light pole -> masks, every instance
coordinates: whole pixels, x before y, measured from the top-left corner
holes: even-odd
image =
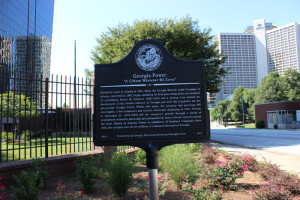
[[[74,133],[76,137],[77,135],[77,112],[76,114],[77,109],[76,94],[76,40],[74,40]]]
[[[243,128],[245,128],[244,121],[244,109],[243,96],[242,97],[242,110],[243,124]]]

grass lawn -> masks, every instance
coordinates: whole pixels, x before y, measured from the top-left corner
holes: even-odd
[[[245,124],[244,126],[246,126],[244,128],[256,128],[256,125],[253,123],[249,124]],[[242,125],[238,124],[240,125],[236,125],[236,128],[243,128],[243,125],[241,124]]]
[[[24,142],[4,143],[1,144],[1,162],[6,162],[16,160],[24,160],[34,158],[40,158],[45,157],[45,138],[34,138],[30,141]],[[92,139],[88,137],[69,137],[57,138],[53,137],[53,138],[49,137],[48,142],[48,157],[59,155],[89,151],[92,150]]]

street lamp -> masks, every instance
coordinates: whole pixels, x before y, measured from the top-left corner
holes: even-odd
[[[77,135],[77,112],[76,114],[77,109],[76,94],[76,40],[74,40],[74,133],[76,137]]]

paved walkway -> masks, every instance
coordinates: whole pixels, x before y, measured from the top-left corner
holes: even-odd
[[[299,177],[300,175],[300,155],[299,148],[297,145],[296,147],[292,146],[285,146],[278,148],[250,148],[248,147],[229,144],[216,142],[216,147],[222,149],[231,153],[244,154],[249,154],[255,156],[257,160],[262,161],[269,161],[272,163],[279,165],[279,166],[282,170],[286,170],[286,171],[298,174]],[[215,129],[232,129],[236,127],[234,127],[221,125],[222,124],[212,123],[210,128]],[[290,130],[288,131],[292,131],[294,130]]]

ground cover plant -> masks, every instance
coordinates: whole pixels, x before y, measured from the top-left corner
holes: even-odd
[[[160,199],[171,200],[192,200],[209,199],[207,200],[252,199],[289,199],[293,200],[300,199],[300,184],[299,177],[293,174],[280,170],[278,166],[267,162],[260,162],[250,155],[236,155],[221,151],[208,145],[184,145],[174,145],[163,149],[160,153],[160,165],[158,178]],[[92,190],[88,193],[83,190],[82,184],[78,177],[74,174],[67,174],[63,177],[57,178],[53,177],[49,180],[46,188],[39,192],[37,199],[88,199],[121,200],[125,199],[134,200],[144,200],[149,199],[149,179],[146,166],[141,163],[143,159],[138,162],[134,162],[135,157],[130,157],[124,154],[114,154],[111,160],[106,161],[96,158],[98,164],[102,162],[98,168],[102,168],[102,175],[95,180]],[[12,199],[11,190],[5,191],[5,199]],[[184,159],[177,159],[174,155],[186,157],[192,165],[185,163]],[[179,169],[179,167],[185,168],[177,174],[175,169]],[[143,152],[139,152],[139,157],[143,158]],[[171,162],[175,160],[180,160],[172,165]],[[89,174],[92,179],[94,175]]]

